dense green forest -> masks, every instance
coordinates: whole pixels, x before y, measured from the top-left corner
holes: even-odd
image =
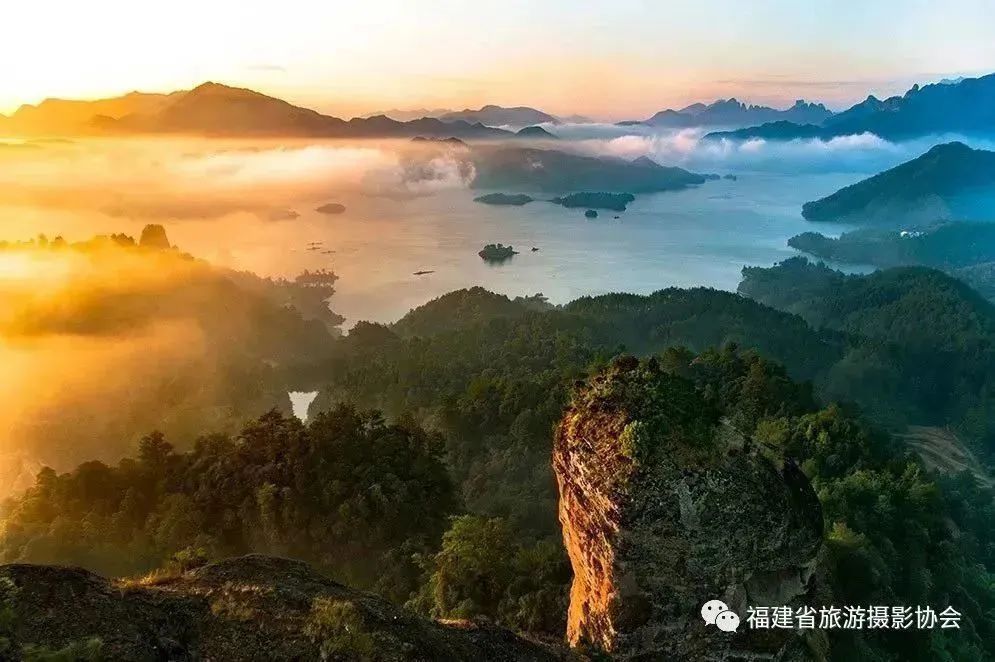
[[[965,282],[989,300],[995,301],[995,223],[951,222],[911,231],[863,229],[843,233],[837,238],[830,238],[816,232],[805,232],[789,239],[790,246],[821,259],[850,264],[872,265],[882,268],[901,266],[924,266],[940,269]]]
[[[816,380],[827,399],[843,399],[857,402],[874,421],[894,430],[908,424],[948,426],[960,432],[991,465],[995,457],[995,307],[961,281],[936,270],[912,267],[883,270],[865,276],[849,275],[795,257],[769,269],[747,268],[738,291],[776,308],[798,314],[818,330],[842,334],[847,351]]]
[[[838,632],[833,643],[834,660],[983,660],[995,658],[995,542],[993,496],[968,475],[933,474],[889,434],[910,423],[953,426],[981,452],[992,450],[989,391],[995,308],[962,283],[928,269],[902,269],[851,277],[795,259],[772,269],[746,270],[740,295],[705,289],[667,289],[648,296],[622,294],[583,298],[560,308],[538,297],[513,300],[478,289],[454,292],[418,308],[392,326],[360,323],[344,338],[330,340],[328,359],[298,369],[295,380],[321,385],[309,424],[271,411],[233,435],[205,435],[187,452],[178,452],[159,434],[149,433],[131,458],[114,466],[91,461],[64,475],[45,469],[29,492],[4,504],[0,559],[79,564],[119,576],[191,565],[208,558],[254,550],[304,557],[334,577],[436,617],[486,616],[519,629],[561,638],[570,575],[556,523],[556,496],[549,464],[552,430],[576,384],[624,353],[653,356],[663,369],[689,381],[716,413],[777,456],[794,458],[813,482],[822,503],[827,534],[818,572],[835,603],[956,605],[965,615],[961,632]]]
[[[953,222],[913,231],[862,229],[844,233],[834,240],[818,233],[808,232],[794,236],[787,242],[790,246],[823,259],[846,263],[869,264],[881,267],[906,266],[926,266],[944,269],[953,269],[995,261],[995,225],[987,223]]]

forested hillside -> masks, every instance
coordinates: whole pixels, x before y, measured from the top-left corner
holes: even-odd
[[[954,380],[985,380],[992,307],[961,284],[929,270],[902,270],[868,278],[849,277],[796,261],[773,270],[747,271],[743,291],[803,315],[780,312],[746,297],[710,290],[665,290],[649,296],[613,295],[584,298],[558,309],[537,297],[512,301],[478,289],[452,293],[422,307],[392,327],[359,323],[347,337],[333,341],[330,359],[297,375],[324,384],[308,425],[271,412],[233,436],[205,435],[189,453],[178,453],[157,433],[144,438],[136,457],[112,466],[92,461],[63,476],[46,469],[26,495],[5,504],[0,560],[77,564],[116,574],[135,574],[163,565],[180,569],[217,557],[257,550],[307,559],[332,576],[440,618],[485,616],[524,631],[562,637],[570,572],[560,540],[550,460],[552,430],[577,384],[625,352],[652,356],[661,370],[688,381],[716,416],[775,456],[797,461],[818,491],[827,535],[819,566],[820,580],[836,603],[955,604],[964,610],[966,626],[960,633],[844,633],[833,636],[833,659],[991,660],[995,638],[995,543],[991,492],[979,489],[969,476],[934,476],[883,429],[931,418],[985,431],[986,395]]]

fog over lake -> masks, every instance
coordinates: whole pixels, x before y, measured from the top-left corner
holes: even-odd
[[[493,207],[472,201],[486,191],[470,190],[467,175],[449,158],[437,155],[412,168],[409,142],[245,142],[197,140],[87,141],[0,152],[5,170],[0,176],[0,203],[6,239],[28,238],[40,232],[78,240],[97,232],[138,234],[146,222],[164,223],[174,245],[212,262],[269,276],[293,276],[306,269],[331,269],[340,276],[330,307],[346,318],[346,329],[359,320],[392,322],[412,308],[451,290],[476,285],[513,296],[541,293],[557,304],[582,296],[617,291],[647,293],[670,286],[704,286],[735,290],[743,265],[770,265],[795,254],[785,243],[790,236],[809,229],[835,235],[844,227],[806,222],[800,215],[801,205],[919,153],[918,143],[896,145],[871,137],[840,141],[800,141],[774,146],[758,141],[742,145],[702,142],[697,131],[618,136],[590,125],[555,148],[629,159],[644,155],[698,172],[736,175],[682,191],[638,195],[626,212],[601,211],[596,219],[585,219],[583,209],[567,209],[544,201],[552,195],[534,195],[538,200],[522,207]],[[501,265],[486,264],[476,253],[487,243],[513,245],[520,253]],[[344,214],[322,214],[315,209],[328,201],[346,205]]]

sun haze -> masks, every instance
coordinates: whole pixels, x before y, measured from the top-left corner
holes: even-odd
[[[988,31],[990,8],[983,2],[965,2],[944,8],[941,22],[926,3],[836,1],[819,7],[779,0],[745,3],[717,0],[696,3],[499,1],[416,3],[388,0],[359,3],[289,0],[277,4],[255,0],[205,2],[190,0],[156,3],[102,0],[82,4],[65,0],[45,0],[4,7],[5,38],[0,41],[0,113],[49,97],[94,98],[135,90],[164,91],[189,88],[205,80],[219,80],[252,88],[344,117],[390,107],[466,107],[487,103],[532,105],[556,113],[578,112],[608,118],[638,117],[663,107],[734,94],[754,102],[782,104],[803,96],[842,106],[863,97],[869,88],[879,95],[899,92],[923,77],[977,72],[978,62],[995,62],[995,45]]]

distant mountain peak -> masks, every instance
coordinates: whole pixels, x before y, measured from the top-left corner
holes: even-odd
[[[660,164],[655,161],[647,156],[643,155],[634,159],[631,164],[650,167],[661,167]]]
[[[680,110],[667,109],[642,122],[623,122],[622,124],[643,124],[668,128],[707,127],[742,127],[778,121],[786,121],[803,124],[820,124],[833,114],[823,104],[810,102],[803,99],[796,100],[793,105],[783,110],[761,105],[749,105],[733,97],[726,99],[718,99],[708,104],[700,103],[691,104]]]
[[[448,122],[457,121],[478,122],[486,126],[502,126],[523,127],[541,124],[555,124],[560,122],[557,118],[540,110],[525,106],[505,107],[488,103],[477,110],[467,108],[462,111],[447,113],[440,116],[440,120]]]
[[[954,219],[963,220],[985,220],[989,207],[987,203],[995,192],[995,152],[973,149],[961,141],[935,145],[920,156],[842,189],[822,199],[805,203],[802,214],[807,220],[870,223],[878,225],[898,225],[906,228],[914,225]]]

